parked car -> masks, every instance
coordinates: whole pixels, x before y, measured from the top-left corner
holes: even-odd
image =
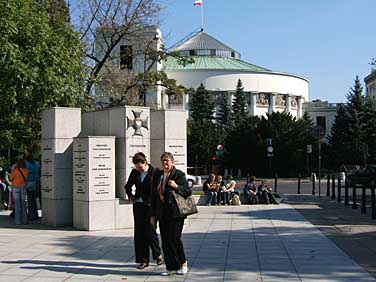
[[[376,165],[368,165],[363,168],[351,173],[346,177],[349,184],[349,185],[360,184],[376,184]]]
[[[201,177],[199,176],[195,176],[187,174],[186,177],[188,184],[188,186],[192,189],[194,185],[198,185],[201,184]]]

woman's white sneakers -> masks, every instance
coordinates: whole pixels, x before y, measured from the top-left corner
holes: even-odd
[[[167,270],[163,272],[162,271],[161,276],[170,276],[177,273],[177,271],[171,271]]]
[[[170,276],[176,274],[180,275],[184,275],[188,273],[188,266],[182,266],[179,270],[175,271],[171,271],[167,270],[161,273],[161,276]]]
[[[184,265],[175,273],[179,275],[183,275],[187,274],[188,270],[188,266],[184,266]]]

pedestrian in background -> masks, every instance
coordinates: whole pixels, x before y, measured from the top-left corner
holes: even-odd
[[[24,159],[19,159],[16,164],[12,166],[11,173],[12,193],[13,193],[15,208],[14,207],[15,212],[14,216],[15,224],[19,225],[20,224],[28,224],[27,210],[26,203],[26,194],[27,196],[26,187],[27,179],[28,175],[28,171],[26,167]]]

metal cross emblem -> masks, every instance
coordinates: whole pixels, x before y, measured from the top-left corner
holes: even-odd
[[[134,119],[129,119],[127,116],[127,129],[131,127],[135,130],[132,136],[141,136],[143,137],[141,130],[142,127],[148,130],[148,116],[146,119],[142,119],[141,117],[142,111],[136,111],[132,110],[134,117]]]

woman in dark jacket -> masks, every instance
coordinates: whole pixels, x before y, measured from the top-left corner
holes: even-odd
[[[135,167],[132,171],[125,186],[125,190],[129,200],[133,202],[134,228],[134,242],[136,262],[140,264],[136,268],[143,269],[149,266],[149,246],[151,250],[153,258],[156,260],[158,265],[162,265],[163,261],[155,226],[151,224],[150,220],[151,212],[151,195],[153,186],[152,184],[155,170],[147,161],[145,155],[141,152],[135,154],[132,160]],[[136,189],[134,194],[132,192],[132,188],[134,185]]]
[[[156,173],[155,182],[156,189],[153,190],[152,207],[153,216],[151,218],[151,223],[155,225],[158,219],[162,242],[162,246],[166,267],[166,271],[160,274],[166,276],[174,274],[185,275],[188,271],[188,267],[183,245],[181,238],[185,217],[176,217],[177,205],[173,198],[173,192],[177,193],[185,198],[192,194],[188,186],[184,172],[181,171],[175,168],[173,164],[174,159],[172,153],[166,152],[161,155],[162,170]]]

